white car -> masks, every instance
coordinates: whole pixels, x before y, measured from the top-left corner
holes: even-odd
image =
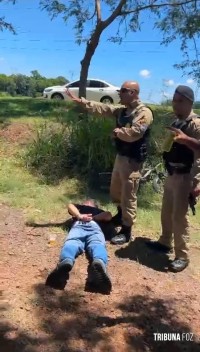
[[[112,85],[109,83],[102,80],[92,79],[88,79],[87,81],[86,92],[86,99],[106,103],[116,104],[119,103],[119,96],[117,90],[121,89],[120,88]],[[49,99],[53,99],[62,100],[60,99],[70,100],[66,93],[66,88],[69,88],[71,92],[77,96],[78,96],[79,92],[79,81],[74,81],[62,86],[54,86],[45,88],[43,92],[43,97]]]

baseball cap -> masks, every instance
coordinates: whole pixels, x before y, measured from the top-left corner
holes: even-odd
[[[194,94],[193,90],[189,87],[184,85],[180,85],[176,88],[175,93],[177,93],[185,97],[191,101],[194,102]]]

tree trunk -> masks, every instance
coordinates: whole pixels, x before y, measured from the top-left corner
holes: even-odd
[[[101,21],[99,12],[98,17],[97,24],[93,33],[90,39],[87,43],[86,50],[83,60],[81,62],[80,83],[79,90],[79,97],[86,97],[86,88],[88,73],[89,68],[92,57],[98,45],[100,37],[103,31],[121,14],[122,7],[126,4],[126,0],[121,0],[116,8],[110,16],[105,21]]]
[[[80,80],[79,93],[79,97],[86,97],[86,87],[88,74],[89,68],[91,61],[93,55],[98,45],[101,34],[103,30],[104,29],[100,27],[102,26],[97,26],[95,31],[91,37],[91,39],[87,42],[86,51],[84,57],[81,62]]]

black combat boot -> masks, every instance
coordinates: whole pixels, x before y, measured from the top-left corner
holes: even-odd
[[[114,225],[114,226],[118,227],[116,226],[121,226],[122,224],[122,210],[120,206],[117,206],[117,213],[116,215],[112,217],[112,222]]]
[[[131,227],[129,226],[122,225],[122,227],[118,234],[114,236],[111,240],[111,243],[114,244],[123,244],[129,242],[131,237]]]
[[[66,259],[59,263],[55,269],[48,275],[45,285],[55,289],[58,290],[64,290],[66,284],[69,278],[69,273],[71,270],[73,266],[72,262],[70,260]]]
[[[175,258],[175,260],[170,263],[169,268],[170,269],[174,272],[179,272],[184,270],[189,264],[189,260],[185,259],[181,259]]]
[[[112,289],[112,284],[109,276],[106,269],[106,265],[104,263],[101,259],[94,259],[89,268],[88,269],[88,278],[87,282],[91,285],[98,289],[98,290],[103,292],[106,293],[110,293],[110,292]]]
[[[169,247],[162,244],[158,241],[146,241],[146,245],[150,248],[157,251],[164,253],[170,253],[172,252],[172,248]]]

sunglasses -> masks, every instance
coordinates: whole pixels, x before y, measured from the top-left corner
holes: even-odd
[[[137,90],[128,88],[121,88],[120,90],[116,90],[120,93],[124,93],[133,92],[137,92]]]

